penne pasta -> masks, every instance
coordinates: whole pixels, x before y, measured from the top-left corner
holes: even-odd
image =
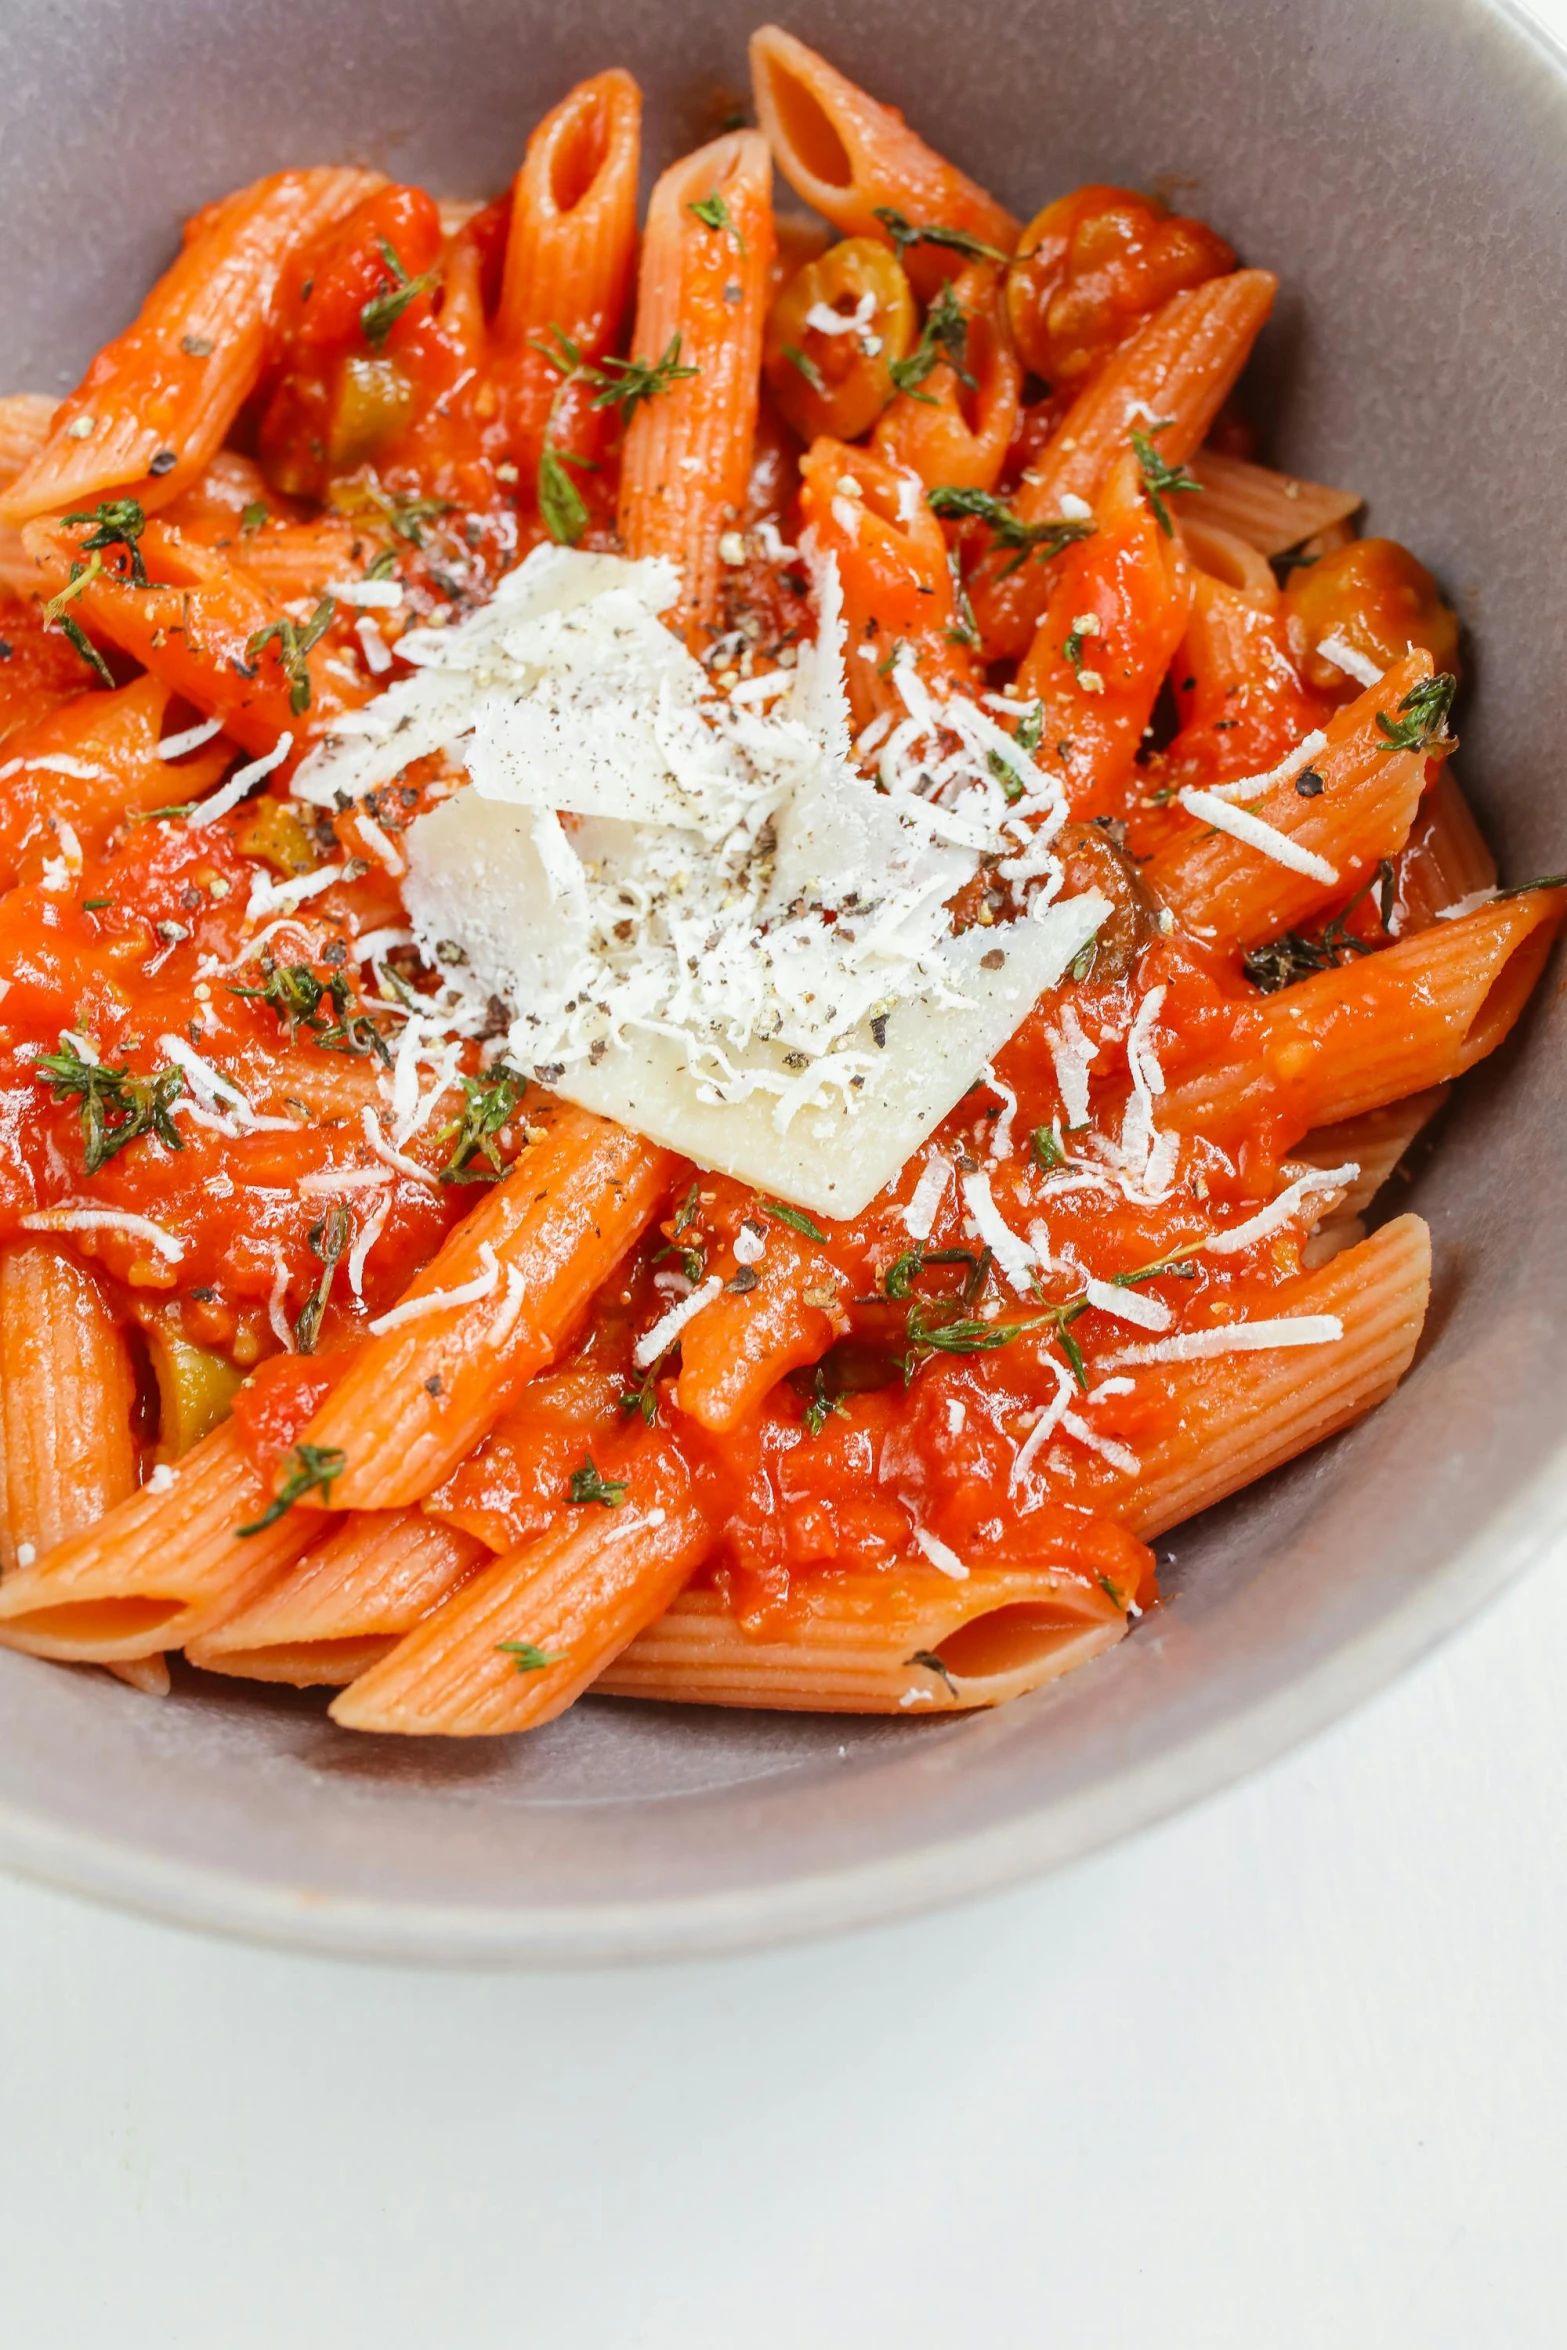
[[[1008,255],[1018,242],[1019,224],[1000,204],[923,142],[892,109],[878,103],[800,41],[776,26],[765,26],[750,38],[751,77],[758,117],[780,171],[799,196],[844,235],[890,237],[882,212],[890,210],[916,229],[939,226],[964,232]],[[914,243],[905,247],[907,264],[918,291],[929,296],[951,272],[947,247]]]
[[[382,183],[378,176],[354,168],[284,173],[256,183],[210,213],[124,334],[98,354],[82,383],[56,410],[45,443],[0,498],[0,521],[16,525],[48,512],[90,505],[111,491],[134,496],[147,511],[171,501],[209,463],[260,376],[271,303],[286,262]]]
[[[677,1165],[672,1156],[584,1111],[560,1110],[512,1171],[454,1231],[388,1319],[394,1324],[371,1338],[301,1440],[344,1459],[331,1504],[338,1509],[397,1509],[425,1495],[483,1438],[527,1379],[549,1362],[599,1286],[655,1216]]]
[[[933,1714],[998,1705],[1038,1688],[1104,1653],[1127,1634],[1127,1613],[1096,1586],[1049,1570],[979,1566],[960,1582],[929,1568],[901,1568],[896,1578],[860,1571],[835,1575],[812,1590],[784,1638],[761,1638],[743,1628],[720,1592],[710,1588],[687,1589],[599,1676],[597,1694],[672,1702],[819,1712]]]
[[[1235,382],[1272,307],[1277,281],[1266,271],[1242,270],[1177,295],[1121,348],[1076,400],[1019,489],[1014,509],[1024,523],[1045,523],[1071,511],[1068,500],[1095,506],[1115,465],[1128,453],[1131,433],[1157,423],[1157,456],[1177,468],[1193,455]],[[1004,555],[991,554],[976,573],[971,590],[976,620],[991,654],[1018,657],[1025,651],[1048,594],[1048,575],[1036,564],[1009,570]]]
[[[499,375],[513,458],[526,482],[535,480],[551,414],[562,388],[561,350],[554,338],[562,338],[590,365],[614,350],[628,303],[636,257],[636,203],[640,148],[641,96],[630,74],[614,68],[577,85],[534,131],[514,186],[501,289],[494,325]]]
[[[991,491],[999,477],[1018,424],[1023,371],[1006,331],[999,278],[993,267],[975,266],[964,271],[951,288],[952,299],[966,321],[961,377],[951,361],[940,361],[917,389],[897,391],[875,425],[873,445],[889,464],[914,472],[927,490],[944,486]]]
[[[680,1456],[654,1435],[643,1434],[614,1465],[618,1497],[610,1506],[587,1502],[567,1524],[487,1566],[333,1703],[332,1716],[346,1727],[411,1734],[485,1735],[536,1727],[564,1710],[641,1628],[657,1616],[711,1547],[711,1531]]]
[[[204,796],[218,781],[232,757],[232,746],[222,742],[171,762],[160,755],[159,744],[168,732],[169,687],[147,675],[115,691],[84,696],[12,735],[6,747],[6,764],[17,762],[0,803],[0,887],[13,886],[27,868],[53,863],[69,881],[71,864],[102,853],[123,818]]]
[[[273,1571],[297,1558],[320,1529],[320,1519],[295,1509],[248,1537],[238,1530],[264,1515],[269,1497],[263,1480],[250,1464],[235,1428],[227,1423],[84,1530],[59,1543],[36,1565],[20,1569],[0,1583],[0,1644],[68,1662],[125,1663],[196,1640],[244,1602]]]
[[[1277,936],[1324,907],[1347,896],[1406,841],[1420,800],[1427,763],[1422,753],[1394,748],[1387,736],[1403,698],[1431,675],[1429,656],[1413,652],[1381,681],[1333,717],[1315,749],[1288,757],[1283,774],[1259,778],[1256,794],[1233,783],[1223,786],[1224,800],[1198,788],[1184,803],[1195,822],[1155,856],[1142,875],[1148,891],[1194,929],[1222,932],[1246,947]],[[1247,829],[1239,835],[1222,829],[1237,808]]]
[[[489,1553],[477,1539],[413,1511],[355,1512],[293,1564],[283,1565],[263,1588],[215,1629],[186,1644],[188,1660],[203,1669],[237,1677],[302,1686],[346,1684],[392,1651],[399,1639],[441,1604]]]
[[[1202,486],[1202,521],[1237,537],[1264,558],[1276,557],[1348,521],[1364,503],[1359,494],[1332,488],[1204,447],[1191,460],[1191,470]]]
[[[1495,888],[1498,878],[1497,865],[1449,763],[1442,763],[1427,786],[1398,867],[1398,910],[1402,934],[1427,927],[1446,908]]]
[[[1221,1141],[1250,1116],[1271,1116],[1285,1148],[1315,1127],[1334,1125],[1453,1080],[1497,1048],[1517,1021],[1567,913],[1562,891],[1541,889],[1479,908],[1377,953],[1307,978],[1280,993],[1255,1015],[1246,1046],[1231,1058],[1174,1086],[1164,1097],[1160,1113],[1176,1130],[1204,1132]]]
[[[639,267],[633,363],[663,376],[662,389],[636,403],[628,422],[620,483],[619,530],[631,556],[668,556],[679,568],[683,590],[674,618],[699,646],[718,630],[721,539],[743,521],[758,407],[761,352],[773,239],[769,161],[765,143],[755,132],[729,134],[669,169],[658,182],[650,203]]]
[[[135,1488],[138,1458],[132,1429],[136,1386],[127,1340],[98,1282],[85,1268],[47,1243],[21,1241],[0,1254],[0,1572],[30,1566],[122,1502]]]

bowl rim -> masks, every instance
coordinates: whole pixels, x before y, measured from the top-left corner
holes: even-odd
[[[1115,1769],[1043,1808],[903,1852],[715,1893],[550,1907],[440,1903],[339,1895],[307,1884],[249,1878],[218,1866],[186,1862],[53,1821],[0,1796],[0,1866],[25,1880],[167,1924],[310,1956],[428,1967],[509,1970],[677,1962],[726,1956],[884,1925],[1005,1890],[1135,1836],[1277,1761],[1372,1697],[1476,1617],[1523,1575],[1540,1566],[1567,1531],[1566,1440],[1490,1523],[1420,1579],[1396,1605],[1269,1693],[1142,1760]],[[1567,96],[1567,12],[1558,30],[1522,0],[1445,0],[1450,14],[1499,21],[1528,46]]]

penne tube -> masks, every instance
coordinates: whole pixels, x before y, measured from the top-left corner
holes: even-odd
[[[1335,1124],[1452,1080],[1496,1049],[1517,1021],[1567,914],[1567,892],[1541,889],[1501,899],[1381,950],[1283,989],[1255,1012],[1231,1057],[1175,1082],[1160,1103],[1160,1122],[1180,1132],[1202,1133],[1222,1147],[1255,1119],[1268,1118],[1283,1150],[1315,1127]]]
[[[141,588],[106,570],[88,578],[71,600],[71,612],[208,715],[219,716],[231,738],[259,756],[271,751],[285,732],[293,735],[299,751],[304,733],[366,698],[369,684],[352,685],[327,666],[328,646],[323,642],[292,663],[279,630],[296,625],[256,580],[219,552],[188,539],[154,518],[139,539],[151,584]],[[74,532],[55,522],[32,522],[24,528],[23,542],[53,589],[64,590],[77,549]]]
[[[1495,887],[1498,878],[1495,860],[1449,763],[1442,763],[1427,788],[1399,865],[1398,902],[1401,935],[1428,927],[1442,909]]]
[[[640,146],[641,95],[631,75],[615,68],[578,84],[534,130],[515,182],[500,297],[494,324],[496,368],[514,458],[526,482],[534,478],[562,371],[550,356],[552,334],[561,335],[591,364],[617,347],[636,259],[636,209]]]
[[[1127,1450],[1138,1464],[1130,1471],[1085,1448],[1073,1447],[1060,1465],[1053,1453],[1040,1465],[1052,1493],[1063,1476],[1075,1504],[1119,1518],[1145,1542],[1193,1517],[1357,1420],[1383,1402],[1407,1372],[1421,1333],[1429,1297],[1432,1244],[1421,1218],[1407,1214],[1275,1292],[1267,1304],[1270,1317],[1336,1316],[1343,1336],[1325,1343],[1137,1367],[1131,1395],[1090,1402],[1094,1431]]]
[[[300,1440],[345,1456],[330,1502],[337,1509],[395,1509],[423,1498],[481,1441],[529,1377],[549,1363],[602,1282],[657,1214],[678,1161],[639,1137],[573,1107],[554,1112],[543,1134],[452,1232],[391,1314],[392,1325],[370,1338]]]
[[[6,745],[5,764],[19,763],[0,790],[0,889],[15,885],[27,859],[102,855],[116,826],[126,815],[199,799],[215,785],[233,757],[233,745],[220,742],[172,763],[159,755],[171,693],[167,685],[147,675],[116,691],[88,694],[11,735]]]
[[[1379,863],[1404,845],[1419,804],[1427,767],[1424,754],[1391,748],[1378,720],[1393,724],[1404,695],[1431,675],[1430,656],[1412,651],[1381,680],[1333,715],[1319,749],[1288,762],[1281,778],[1233,798],[1235,784],[1225,784],[1222,804],[1205,792],[1188,805],[1194,822],[1154,856],[1141,876],[1148,891],[1192,929],[1231,936],[1244,948],[1278,936],[1326,906],[1350,895]],[[1238,807],[1244,820],[1264,825],[1278,847],[1265,847],[1221,829],[1225,809]],[[1291,854],[1309,869],[1297,870],[1282,860]],[[1303,795],[1300,779],[1321,787]]]
[[[612,1507],[591,1500],[570,1513],[570,1520],[483,1569],[332,1704],[332,1718],[347,1728],[409,1734],[488,1735],[537,1727],[564,1711],[628,1642],[660,1613],[710,1549],[711,1532],[678,1452],[653,1432],[643,1431],[607,1462],[606,1473],[624,1481]]]
[[[1019,489],[1013,506],[1021,521],[1038,524],[1061,517],[1065,499],[1096,507],[1114,465],[1128,453],[1133,429],[1151,433],[1158,456],[1169,465],[1181,465],[1192,456],[1236,380],[1272,307],[1277,281],[1266,271],[1242,270],[1177,295],[1129,339],[1077,399]],[[971,601],[991,657],[1022,657],[1049,594],[1048,567],[1030,563],[1008,573],[1006,554],[993,551],[975,574]]]
[[[295,1508],[250,1537],[237,1530],[261,1518],[270,1500],[266,1485],[243,1451],[238,1430],[227,1422],[87,1529],[62,1542],[35,1566],[20,1570],[0,1583],[0,1644],[64,1661],[108,1663],[130,1661],[195,1640],[243,1602],[272,1572],[296,1558],[322,1529],[319,1517]]]
[[[663,174],[650,201],[639,270],[633,360],[669,375],[667,385],[637,403],[626,433],[620,484],[620,530],[629,556],[666,556],[680,568],[683,594],[671,618],[700,650],[718,629],[720,605],[720,539],[743,523],[758,408],[762,343],[773,241],[769,159],[765,143],[756,132],[736,132],[686,157]]]
[[[681,1335],[681,1370],[673,1395],[678,1408],[710,1431],[721,1433],[735,1428],[791,1370],[815,1363],[848,1327],[829,1260],[785,1227],[770,1228],[756,1286],[743,1294],[724,1290],[687,1323]]]
[[[346,1684],[381,1659],[491,1553],[474,1537],[413,1510],[354,1513],[295,1562],[280,1569],[254,1597],[210,1633],[186,1644],[190,1663],[225,1675],[301,1686]]]
[[[160,1653],[140,1659],[112,1661],[104,1667],[111,1675],[144,1695],[157,1698],[169,1696],[171,1687],[171,1677],[165,1656]]]
[[[1360,1169],[1326,1222],[1361,1217],[1397,1170],[1415,1140],[1449,1100],[1452,1087],[1441,1085],[1365,1113],[1337,1125],[1314,1130],[1290,1149],[1290,1162],[1328,1170],[1353,1161]]]
[[[1189,504],[1180,511],[1177,529],[1191,564],[1210,581],[1218,582],[1260,612],[1271,614],[1279,611],[1283,597],[1270,563],[1252,544],[1217,523],[1206,506],[1199,515]]]
[[[880,104],[791,34],[769,24],[751,35],[751,73],[758,118],[780,170],[797,193],[845,236],[891,237],[879,212],[893,210],[915,229],[938,226],[966,232],[1005,255],[1013,252],[1021,229],[1008,211],[911,131],[896,110]],[[954,270],[949,248],[915,242],[904,247],[905,264],[917,291],[928,298]]]
[[[19,524],[47,512],[89,506],[110,492],[133,497],[148,511],[175,498],[213,457],[261,375],[270,308],[286,262],[383,183],[380,175],[352,168],[286,172],[258,182],[203,215],[173,266],[156,284],[133,324],[96,356],[80,386],[54,412],[48,439],[0,499],[0,522]]]
[[[942,486],[992,490],[1000,475],[1019,418],[1023,372],[1004,323],[1000,282],[994,268],[976,265],[962,272],[951,291],[966,320],[963,365],[972,382],[964,384],[951,364],[942,360],[915,392],[897,391],[875,425],[872,444],[888,463],[914,472],[927,490]]]
[[[846,681],[853,723],[861,730],[882,710],[903,710],[902,694],[892,672],[899,645],[911,650],[924,677],[946,687],[972,681],[973,663],[966,646],[957,641],[954,585],[942,528],[921,495],[918,479],[870,451],[825,438],[814,443],[802,462],[801,512],[821,554],[833,556],[838,568],[846,636]]]
[[[1357,493],[1339,490],[1204,447],[1190,461],[1190,469],[1202,485],[1202,520],[1234,535],[1264,558],[1276,557],[1357,514],[1364,500]]]
[[[0,1256],[0,1562],[5,1572],[34,1564],[134,1492],[138,1467],[133,1425],[136,1397],[134,1369],[125,1337],[95,1277],[73,1257],[47,1243],[23,1241],[9,1244]]]
[[[720,1590],[688,1588],[605,1670],[594,1687],[602,1695],[776,1710],[923,1715],[993,1706],[1042,1686],[1110,1649],[1128,1630],[1127,1614],[1099,1585],[1043,1568],[976,1565],[961,1582],[925,1565],[902,1562],[892,1569],[849,1569],[800,1578],[790,1599],[794,1619],[784,1637],[761,1638],[743,1628]]]
[[[223,549],[232,563],[281,605],[304,599],[314,606],[336,582],[355,579],[362,566],[364,532],[346,520],[327,514],[309,522],[275,521],[245,535],[229,535]]]

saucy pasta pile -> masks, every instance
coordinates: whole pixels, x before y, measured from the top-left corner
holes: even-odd
[[[922,1715],[999,1702],[1101,1654],[1157,1602],[1152,1539],[1369,1411],[1408,1369],[1427,1307],[1431,1246],[1418,1217],[1367,1212],[1454,1080],[1507,1036],[1563,922],[1558,882],[1504,888],[1451,770],[1456,618],[1413,553],[1354,529],[1358,498],[1260,465],[1234,390],[1276,288],[1205,224],[1108,185],[1054,194],[1027,226],[811,50],[771,27],[752,42],[756,117],[669,168],[638,230],[639,92],[617,69],[573,88],[534,131],[512,188],[478,208],[352,168],[283,172],[208,205],[141,309],[68,397],[0,400],[0,1641],[163,1690],[172,1650],[207,1672],[337,1689],[332,1718],[356,1729],[472,1735],[536,1727],[582,1694]]]

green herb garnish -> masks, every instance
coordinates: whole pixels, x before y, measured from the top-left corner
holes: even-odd
[[[269,521],[269,510],[264,501],[256,501],[247,505],[241,514],[239,528],[242,536],[251,536]]]
[[[811,1437],[820,1436],[830,1416],[850,1417],[848,1406],[841,1395],[828,1394],[825,1373],[821,1366],[816,1366],[811,1399],[804,1409],[803,1423]]]
[[[493,1182],[506,1172],[496,1138],[515,1116],[527,1085],[527,1079],[503,1062],[496,1061],[481,1076],[461,1079],[465,1100],[462,1115],[434,1138],[439,1142],[453,1141],[452,1153],[439,1175],[440,1182],[460,1183]]]
[[[575,547],[587,528],[591,516],[569,469],[597,470],[594,461],[569,451],[559,450],[546,440],[540,452],[536,488],[538,509],[550,538],[557,544]]]
[[[308,1246],[324,1267],[317,1288],[302,1310],[294,1326],[296,1345],[301,1355],[313,1352],[326,1306],[329,1301],[335,1270],[352,1236],[353,1220],[350,1210],[340,1202],[334,1204],[307,1235]]]
[[[1167,536],[1173,536],[1173,523],[1163,499],[1170,494],[1201,491],[1203,485],[1179,464],[1170,464],[1154,446],[1149,434],[1134,429],[1129,436],[1138,460],[1142,481],[1160,529]],[[1173,419],[1165,419],[1150,428],[1155,432],[1162,431]]]
[[[289,706],[293,715],[303,715],[311,706],[312,687],[307,656],[333,622],[336,602],[329,594],[321,599],[307,623],[300,624],[285,616],[258,631],[246,642],[245,653],[246,662],[254,662],[269,644],[276,643],[278,664],[290,683]]]
[[[1376,715],[1377,729],[1384,739],[1378,747],[1388,751],[1410,751],[1445,757],[1457,744],[1447,733],[1447,721],[1457,684],[1456,677],[1446,672],[1417,683],[1399,703],[1397,723],[1380,710]]]
[[[1091,519],[1064,519],[1030,524],[1018,515],[1007,499],[981,489],[940,484],[927,492],[927,505],[942,518],[978,517],[991,529],[993,550],[1012,549],[1012,558],[997,575],[1004,579],[1035,555],[1043,562],[1054,558],[1068,546],[1093,535],[1096,527]]]
[[[812,390],[821,396],[825,396],[826,386],[819,369],[806,353],[795,346],[786,344],[781,347],[782,357],[796,369]]]
[[[762,1210],[808,1239],[825,1244],[829,1238],[812,1219],[802,1211],[770,1198],[759,1198],[757,1204]]]
[[[686,208],[698,221],[714,232],[726,232],[733,236],[739,255],[744,258],[746,251],[745,242],[733,219],[723,195],[716,190],[705,199],[688,203]]]
[[[1011,258],[999,249],[985,243],[968,230],[937,224],[921,227],[914,227],[901,212],[889,207],[876,207],[873,215],[884,227],[900,259],[909,246],[923,243],[954,251],[967,257],[1005,264]]]
[[[1051,1127],[1041,1126],[1033,1130],[1030,1139],[1030,1149],[1036,1165],[1042,1170],[1048,1170],[1066,1164],[1066,1156]]]
[[[916,347],[906,357],[889,362],[889,373],[896,388],[927,404],[935,404],[933,396],[919,389],[939,363],[947,363],[967,389],[977,389],[977,382],[966,366],[967,317],[949,281],[945,283],[928,309]]]
[[[527,1639],[496,1643],[497,1653],[507,1654],[515,1659],[517,1672],[524,1675],[570,1659],[568,1652],[549,1653]]]
[[[629,1487],[626,1480],[604,1479],[589,1455],[585,1457],[583,1465],[571,1474],[569,1496],[571,1503],[577,1506],[596,1504],[607,1507],[619,1507],[625,1502]]]
[[[132,1076],[127,1065],[111,1066],[84,1058],[74,1043],[64,1042],[57,1053],[37,1055],[32,1067],[51,1087],[58,1102],[78,1097],[84,1145],[84,1172],[95,1176],[116,1153],[150,1132],[170,1150],[183,1150],[184,1141],[172,1119],[171,1107],[184,1088],[181,1070],[172,1067],[150,1077]]]
[[[298,1443],[287,1457],[296,1463],[260,1517],[252,1523],[234,1529],[239,1537],[252,1537],[274,1524],[308,1493],[319,1490],[324,1502],[329,1501],[333,1485],[348,1469],[347,1455],[339,1448]]]
[[[366,340],[375,349],[384,344],[393,326],[410,305],[436,282],[439,273],[436,268],[410,279],[395,250],[385,237],[376,239],[391,280],[361,306],[360,323]]]
[[[668,391],[676,381],[697,377],[699,368],[681,363],[682,334],[676,333],[657,362],[607,357],[601,367],[587,360],[578,346],[556,326],[549,327],[549,342],[534,341],[533,347],[561,372],[563,382],[577,378],[595,388],[591,406],[596,411],[619,407],[624,427],[629,427],[638,406]]]
[[[934,1651],[915,1651],[906,1661],[908,1665],[920,1667],[934,1674],[942,1680],[955,1698],[958,1694],[957,1686],[947,1665]]]
[[[93,524],[96,528],[78,543],[85,554],[121,546],[128,556],[130,584],[143,588],[148,582],[139,542],[145,528],[146,518],[140,503],[133,498],[121,498],[100,503],[93,511],[67,514],[63,519],[67,525]]]
[[[1384,931],[1389,927],[1396,884],[1395,870],[1390,860],[1382,860],[1355,894],[1315,938],[1294,929],[1243,953],[1242,962],[1248,979],[1263,992],[1276,992],[1309,976],[1339,967],[1352,958],[1377,951],[1379,942],[1354,936],[1347,928],[1348,918],[1376,886],[1378,890],[1378,909]]]

